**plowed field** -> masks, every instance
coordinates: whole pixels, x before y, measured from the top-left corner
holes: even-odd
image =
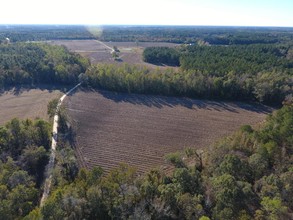
[[[0,95],[0,126],[4,124],[13,118],[18,117],[16,118],[24,119],[29,118],[34,119],[38,117],[45,119],[48,119],[47,110],[47,106],[49,101],[55,98],[58,98],[62,94],[59,90],[36,89],[29,89],[27,90],[23,89],[20,91],[12,90],[6,91]]]
[[[160,42],[162,43],[154,42],[141,42],[137,43],[133,42],[102,42],[94,40],[56,40],[54,41],[50,41],[47,43],[58,45],[62,45],[66,46],[70,50],[76,52],[90,59],[91,63],[95,64],[100,63],[104,63],[121,64],[126,63],[138,65],[143,65],[152,68],[166,68],[163,66],[159,66],[147,63],[142,60],[142,55],[144,48],[149,47],[175,47],[179,44]],[[119,50],[119,61],[115,61],[112,56],[111,50],[115,45]]]
[[[230,134],[244,124],[255,124],[263,121],[266,114],[272,110],[264,106],[239,103],[234,103],[220,102],[196,100],[184,98],[174,98],[166,97],[116,93],[103,91],[79,91],[66,99],[66,105],[76,133],[76,148],[81,166],[89,168],[96,166],[100,166],[107,171],[112,168],[117,166],[121,162],[125,162],[133,166],[137,167],[139,171],[143,172],[155,167],[164,166],[164,154],[182,150],[186,147],[202,148],[208,146],[223,137]]]

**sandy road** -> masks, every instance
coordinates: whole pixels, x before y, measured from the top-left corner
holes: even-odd
[[[111,50],[111,53],[115,52],[114,51],[114,49],[113,48],[98,40],[95,40],[96,42],[102,45],[108,49]]]
[[[52,179],[52,173],[54,166],[56,154],[57,139],[58,131],[58,127],[59,117],[58,113],[61,105],[64,99],[72,92],[78,87],[82,84],[80,83],[79,83],[60,98],[58,103],[54,117],[52,133],[51,153],[49,162],[46,168],[45,178],[44,189],[40,204],[41,208],[42,207],[50,192],[51,185]]]

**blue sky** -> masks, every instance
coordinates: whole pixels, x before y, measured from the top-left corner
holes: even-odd
[[[81,0],[77,1],[73,0],[16,0],[12,1],[6,0],[1,3],[1,10],[0,23],[5,24],[98,24],[96,25],[109,24],[160,25],[214,25],[237,26],[282,26],[293,27],[293,0],[213,0],[113,0]]]

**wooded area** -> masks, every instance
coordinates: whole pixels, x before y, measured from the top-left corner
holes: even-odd
[[[126,26],[103,26],[103,33],[98,38],[103,41],[121,41],[128,42],[126,41],[139,42],[167,42],[189,44],[189,43],[206,42],[212,45],[233,45],[237,44],[241,45],[258,44],[262,44],[283,43],[293,40],[292,36],[293,28],[264,27],[216,27],[208,26],[210,27],[202,26]]]
[[[231,72],[238,74],[247,74],[251,75],[267,71],[273,71],[293,75],[293,61],[292,57],[293,49],[292,45],[283,45],[261,44],[252,45],[212,46],[202,46],[194,45],[181,48],[180,65],[182,69],[187,70],[191,69],[200,71],[203,73],[211,75],[222,76]]]
[[[164,47],[149,47],[145,49],[143,53],[143,60],[146,62],[155,64],[160,65],[179,66],[179,53],[176,49],[172,48]]]
[[[49,40],[68,39],[94,39],[95,37],[89,32],[85,26],[77,25],[0,25],[0,42],[8,38],[10,42],[14,42],[41,41]]]
[[[43,43],[14,43],[16,44],[0,45],[0,89],[8,86],[23,85],[53,84],[71,85],[77,82],[79,74],[84,73],[89,64],[89,61],[77,54],[70,53],[65,47],[48,45]]]
[[[260,129],[254,129],[249,126],[244,126],[237,132],[211,148],[204,151],[197,151],[188,148],[182,153],[173,153],[166,156],[166,160],[173,164],[175,170],[170,175],[158,170],[152,170],[144,175],[138,176],[135,169],[123,164],[105,176],[100,168],[95,168],[90,171],[82,169],[77,173],[73,172],[75,166],[69,149],[65,147],[60,149],[54,180],[54,190],[42,208],[35,207],[37,198],[37,188],[24,188],[23,184],[33,184],[29,181],[22,182],[16,177],[30,178],[26,172],[16,168],[11,158],[1,165],[1,205],[0,214],[8,219],[27,215],[25,219],[63,219],[67,218],[84,219],[205,219],[290,219],[292,215],[293,200],[292,175],[292,140],[293,108],[291,104],[285,106],[270,116]],[[27,158],[28,152],[25,148],[21,157]],[[3,129],[9,129],[14,120]],[[71,172],[66,174],[66,170]]]
[[[32,120],[28,119],[24,120],[13,119],[4,126],[0,127],[0,219],[25,219],[29,220],[34,219],[51,219],[46,217],[35,216],[35,209],[38,209],[43,191],[43,183],[46,171],[45,168],[49,161],[49,158],[52,134],[52,124],[41,119]],[[53,181],[54,187],[60,187],[72,182],[77,175],[78,171],[77,162],[75,158],[73,149],[69,145],[70,130],[67,128],[66,115],[63,108],[59,111],[58,142],[58,149],[56,153],[57,162],[55,163],[53,175]],[[55,104],[53,99],[48,107],[48,114],[51,114]]]
[[[171,69],[167,70],[152,70],[141,67],[125,65],[121,66],[109,65],[101,65],[91,66],[83,76],[84,81],[89,87],[107,89],[113,91],[122,92],[176,96],[185,96],[193,98],[198,98],[247,101],[257,101],[276,105],[281,103],[287,95],[292,94],[292,77],[285,73],[272,71],[267,71],[256,74],[239,74],[231,72],[221,76],[210,74],[206,74],[200,71],[194,70],[182,70],[176,71]]]
[[[0,210],[1,219],[15,219],[25,216],[38,205],[41,192],[41,186],[45,169],[49,159],[49,152],[51,133],[51,125],[47,122],[40,119],[33,121],[28,119],[21,121],[15,118],[2,127],[0,127]]]
[[[267,44],[284,43],[292,41],[293,37],[292,38],[293,28],[265,27],[234,27],[190,26],[138,26],[132,25],[124,26],[106,25],[102,26],[64,25],[0,25],[0,41],[5,40],[5,38],[9,38],[11,42],[24,41],[56,40],[65,39],[98,39],[102,41],[135,42],[168,42],[184,44],[203,42],[213,45],[238,45],[261,44]]]

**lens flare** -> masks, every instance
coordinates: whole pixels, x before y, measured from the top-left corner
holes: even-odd
[[[103,32],[103,28],[101,26],[97,25],[88,25],[90,26],[86,26],[87,31],[89,31],[93,36],[97,38],[101,37],[101,36]]]

